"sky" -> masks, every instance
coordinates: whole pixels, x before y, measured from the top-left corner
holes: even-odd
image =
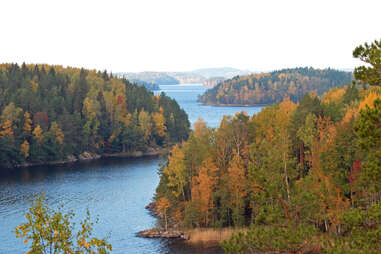
[[[53,0],[2,0],[0,7],[0,63],[7,62],[45,63],[117,72],[156,71],[185,71],[201,68],[228,66],[247,70],[260,71],[303,66],[310,66],[318,68],[353,68],[361,64],[359,60],[353,59],[352,52],[355,47],[363,43],[381,39],[381,1],[377,0],[278,0],[251,0],[247,1],[239,0],[226,1],[222,0],[125,0],[121,1],[111,0],[67,0],[63,1]]]

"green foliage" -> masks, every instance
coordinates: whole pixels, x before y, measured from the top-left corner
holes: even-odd
[[[371,108],[367,106],[366,109],[360,112],[360,117],[357,122],[355,128],[356,133],[359,137],[358,141],[359,147],[360,147],[367,162],[365,164],[361,173],[363,183],[369,187],[369,191],[376,193],[381,191],[381,99],[374,100],[374,107]]]
[[[311,248],[314,242],[314,236],[316,233],[316,229],[308,225],[303,225],[295,226],[289,225],[283,226],[254,226],[247,231],[249,232],[235,234],[231,239],[222,243],[225,253],[231,254],[234,253],[240,254],[251,253],[279,253],[283,252],[288,253],[300,253],[305,250]]]
[[[71,211],[66,213],[62,212],[61,208],[55,211],[49,208],[46,203],[44,195],[42,195],[33,201],[29,210],[25,215],[27,222],[15,228],[16,238],[24,238],[24,243],[29,245],[29,249],[28,253],[32,254],[43,253],[47,254],[60,253],[71,253],[75,254],[90,253],[100,253],[105,254],[112,250],[112,246],[104,239],[100,239],[92,237],[92,233],[94,224],[91,220],[89,211],[88,211],[85,219],[80,223],[79,231],[75,233],[75,225],[71,221],[75,214]]]
[[[381,219],[381,200],[364,209],[360,208],[352,208],[348,210],[342,215],[343,225],[345,232],[345,237],[335,237],[332,239],[326,239],[324,247],[325,253],[334,254],[345,254],[349,253],[351,254],[364,253],[375,254],[381,252],[381,248],[380,244],[381,240],[381,227],[380,223]]]
[[[361,82],[366,85],[377,86],[381,86],[381,41],[376,40],[370,44],[366,43],[355,48],[353,52],[353,56],[359,59],[364,62],[371,66],[362,66],[355,68],[354,74],[355,78]]]
[[[246,76],[238,76],[222,82],[205,92],[198,100],[206,104],[215,104],[222,105],[226,104],[243,105],[254,105],[271,104],[282,101],[288,97],[294,102],[299,101],[304,95],[315,91],[319,96],[333,87],[342,87],[351,83],[352,77],[351,73],[329,69],[319,70],[321,69],[303,68],[285,69],[268,73],[254,74]]]

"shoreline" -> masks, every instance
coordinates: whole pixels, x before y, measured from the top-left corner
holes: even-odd
[[[264,107],[269,106],[274,104],[221,104],[209,103],[205,103],[198,101],[203,106],[207,106],[224,107]]]
[[[78,162],[91,161],[97,160],[105,158],[136,158],[152,156],[158,156],[164,154],[168,151],[168,148],[148,148],[147,151],[138,151],[126,152],[107,154],[109,153],[99,154],[93,153],[85,151],[81,154],[77,156],[72,155],[68,155],[66,159],[57,160],[53,161],[37,162],[27,162],[15,165],[8,167],[4,167],[7,169],[12,169],[29,167],[44,166],[64,165]]]
[[[231,228],[227,227],[223,228],[192,228],[194,229],[179,228],[173,225],[166,230],[162,227],[156,227],[148,229],[143,230],[136,233],[137,237],[148,238],[178,239],[184,241],[188,244],[200,244],[211,247],[220,247],[220,244],[224,241],[230,239],[233,234],[240,232],[246,232],[248,228]],[[154,217],[159,219],[163,216],[157,211],[156,202],[151,202],[145,207],[150,213]]]

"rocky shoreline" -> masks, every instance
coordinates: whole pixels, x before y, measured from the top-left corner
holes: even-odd
[[[151,228],[153,229],[149,229],[138,232],[137,234],[139,237],[148,238],[171,238],[188,240],[188,238],[186,237],[184,232],[177,230],[171,230],[173,229],[166,230],[159,228]]]
[[[156,156],[167,153],[167,148],[148,148],[147,151],[137,151],[120,153],[110,154],[98,154],[85,151],[81,154],[77,156],[73,155],[68,155],[66,159],[56,160],[57,161],[35,162],[27,162],[15,165],[10,166],[9,168],[16,168],[29,167],[38,166],[53,165],[57,165],[73,163],[77,162],[86,161],[97,160],[97,159],[114,157],[117,158],[135,158],[149,156]]]
[[[145,238],[175,238],[180,239],[189,240],[189,237],[186,236],[185,232],[179,230],[174,228],[168,228],[168,230],[166,230],[162,228],[150,228],[152,229],[143,230],[137,233],[137,236]],[[163,216],[157,211],[157,207],[155,202],[151,202],[144,208],[148,210],[149,210],[150,214],[155,217],[160,218]]]

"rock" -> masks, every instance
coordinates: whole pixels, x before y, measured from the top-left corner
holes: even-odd
[[[78,159],[73,155],[68,155],[65,161],[64,162],[64,163],[68,162],[66,163],[71,163],[77,161]]]
[[[166,230],[158,228],[151,228],[153,229],[144,230],[137,233],[139,234],[136,234],[140,237],[147,238],[175,238],[186,239],[184,235],[184,232],[177,230],[170,229],[166,231]]]
[[[91,153],[86,151],[84,152],[78,156],[78,158],[80,161],[91,160],[100,158],[101,156],[97,154]]]

